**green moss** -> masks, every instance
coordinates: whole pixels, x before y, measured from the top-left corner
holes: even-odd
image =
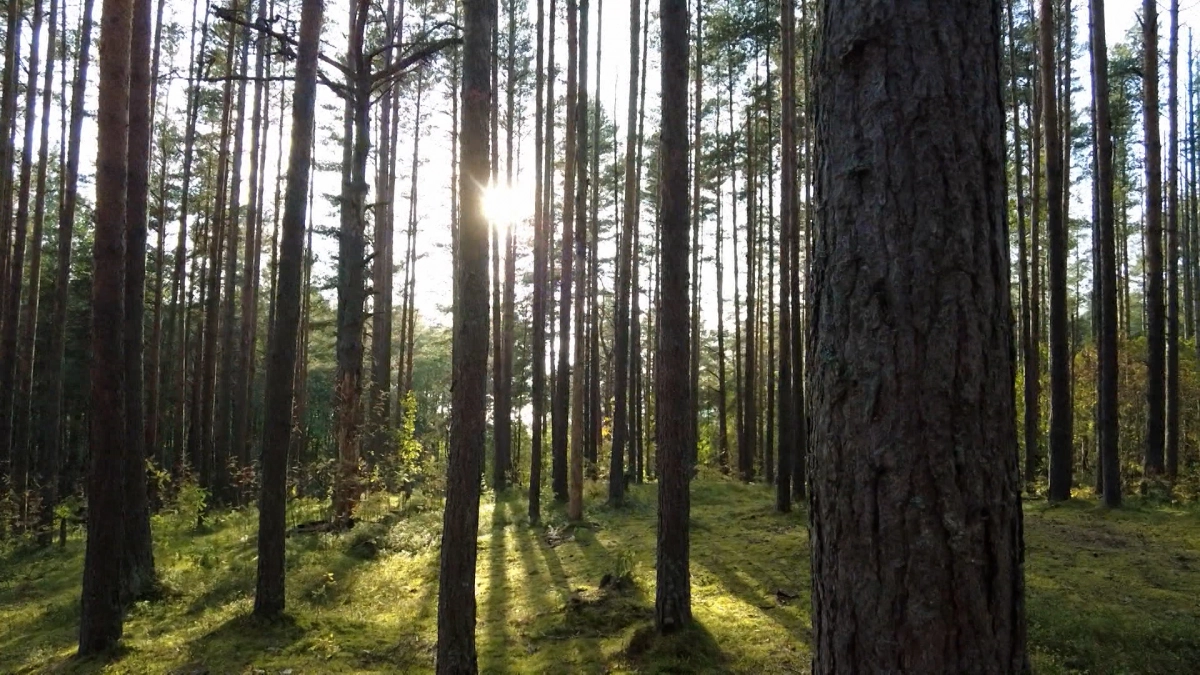
[[[692,571],[694,626],[673,636],[659,637],[653,632],[655,486],[636,486],[620,509],[593,502],[582,524],[571,525],[554,505],[543,516],[544,526],[530,526],[523,498],[511,493],[497,502],[487,494],[482,508],[477,570],[478,646],[481,671],[492,673],[766,673],[806,671],[811,657],[810,584],[805,513],[775,514],[771,489],[706,474],[693,484]],[[214,514],[198,532],[180,516],[155,517],[156,559],[165,592],[161,600],[132,607],[126,624],[125,649],[111,662],[74,660],[83,546],[77,533],[63,549],[6,551],[0,557],[0,672],[134,673],[193,672],[430,672],[434,664],[440,511],[410,507],[348,532],[293,535],[288,541],[288,619],[266,624],[250,617],[255,573],[255,513],[251,510]],[[1200,511],[1140,501],[1111,512],[1082,499],[1054,507],[1037,501],[1026,506],[1026,572],[1031,656],[1036,671],[1050,673],[1188,673],[1200,659]]]

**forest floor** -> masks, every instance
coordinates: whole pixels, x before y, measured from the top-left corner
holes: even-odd
[[[540,527],[530,527],[523,496],[513,495],[497,503],[486,493],[482,501],[477,581],[479,665],[483,673],[787,673],[807,671],[810,658],[809,565],[804,512],[776,515],[770,489],[705,474],[692,488],[691,555],[695,629],[663,641],[652,637],[656,487],[635,486],[628,506],[615,511],[601,505],[602,487],[589,486],[586,526],[568,527],[561,511],[551,510]],[[295,534],[288,539],[288,620],[267,625],[250,617],[255,574],[255,513],[252,509],[214,514],[199,533],[174,514],[155,516],[156,561],[165,591],[161,600],[136,604],[128,616],[123,651],[110,663],[74,660],[83,547],[79,533],[49,551],[9,550],[0,554],[0,672],[233,673],[431,672],[435,653],[440,510],[436,502],[416,496],[394,517],[340,534]],[[1200,660],[1200,509],[1138,503],[1110,512],[1082,498],[1063,505],[1027,504],[1025,517],[1027,601],[1032,662],[1038,673],[1193,673]],[[633,583],[604,583],[629,572]]]

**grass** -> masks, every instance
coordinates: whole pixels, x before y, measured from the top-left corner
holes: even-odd
[[[601,486],[589,486],[587,522],[572,528],[559,510],[545,514],[543,526],[530,527],[523,499],[515,494],[496,503],[486,494],[482,506],[476,591],[480,670],[492,673],[708,673],[781,673],[806,671],[810,660],[809,579],[805,514],[774,514],[769,488],[707,476],[693,484],[692,579],[695,628],[665,640],[653,637],[655,486],[635,486],[628,505],[616,511],[603,506]],[[219,513],[198,533],[172,515],[155,517],[156,561],[167,593],[162,600],[133,606],[126,624],[124,650],[108,663],[74,659],[83,545],[77,534],[63,549],[6,551],[0,559],[0,672],[235,673],[431,672],[436,633],[437,548],[441,516],[436,503],[415,498],[406,512],[343,534],[297,534],[288,539],[288,620],[267,625],[250,617],[255,571],[254,511]],[[1026,507],[1026,569],[1030,646],[1035,671],[1047,673],[1190,673],[1200,661],[1200,511],[1140,503],[1112,512],[1080,499],[1058,507],[1035,502]]]

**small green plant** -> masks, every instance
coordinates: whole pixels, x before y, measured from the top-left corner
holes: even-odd
[[[197,528],[205,510],[209,494],[207,490],[201,487],[192,477],[188,476],[179,484],[173,511],[179,519],[178,523],[181,528]]]

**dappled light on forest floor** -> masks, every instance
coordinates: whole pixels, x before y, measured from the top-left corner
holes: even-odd
[[[805,512],[774,514],[769,488],[706,475],[693,484],[692,545],[693,629],[662,639],[653,634],[656,486],[634,486],[628,505],[612,510],[594,501],[583,522],[572,526],[552,503],[540,526],[529,525],[524,498],[515,491],[497,503],[486,494],[481,508],[477,584],[479,669],[489,673],[608,672],[778,673],[806,671],[811,657],[810,585]],[[288,539],[288,617],[269,624],[251,617],[255,571],[253,510],[214,514],[199,532],[170,514],[155,517],[156,561],[166,589],[162,601],[134,605],[126,625],[125,650],[109,663],[74,660],[83,543],[76,533],[64,549],[7,551],[0,558],[0,672],[222,673],[227,672],[431,672],[435,655],[437,563],[442,514],[435,500],[415,499],[399,517],[337,533],[295,534]],[[1200,655],[1200,515],[1195,510],[1136,504],[1109,512],[1084,499],[1055,507],[1033,502],[1026,508],[1026,567],[1032,660],[1037,672],[1186,673]]]

